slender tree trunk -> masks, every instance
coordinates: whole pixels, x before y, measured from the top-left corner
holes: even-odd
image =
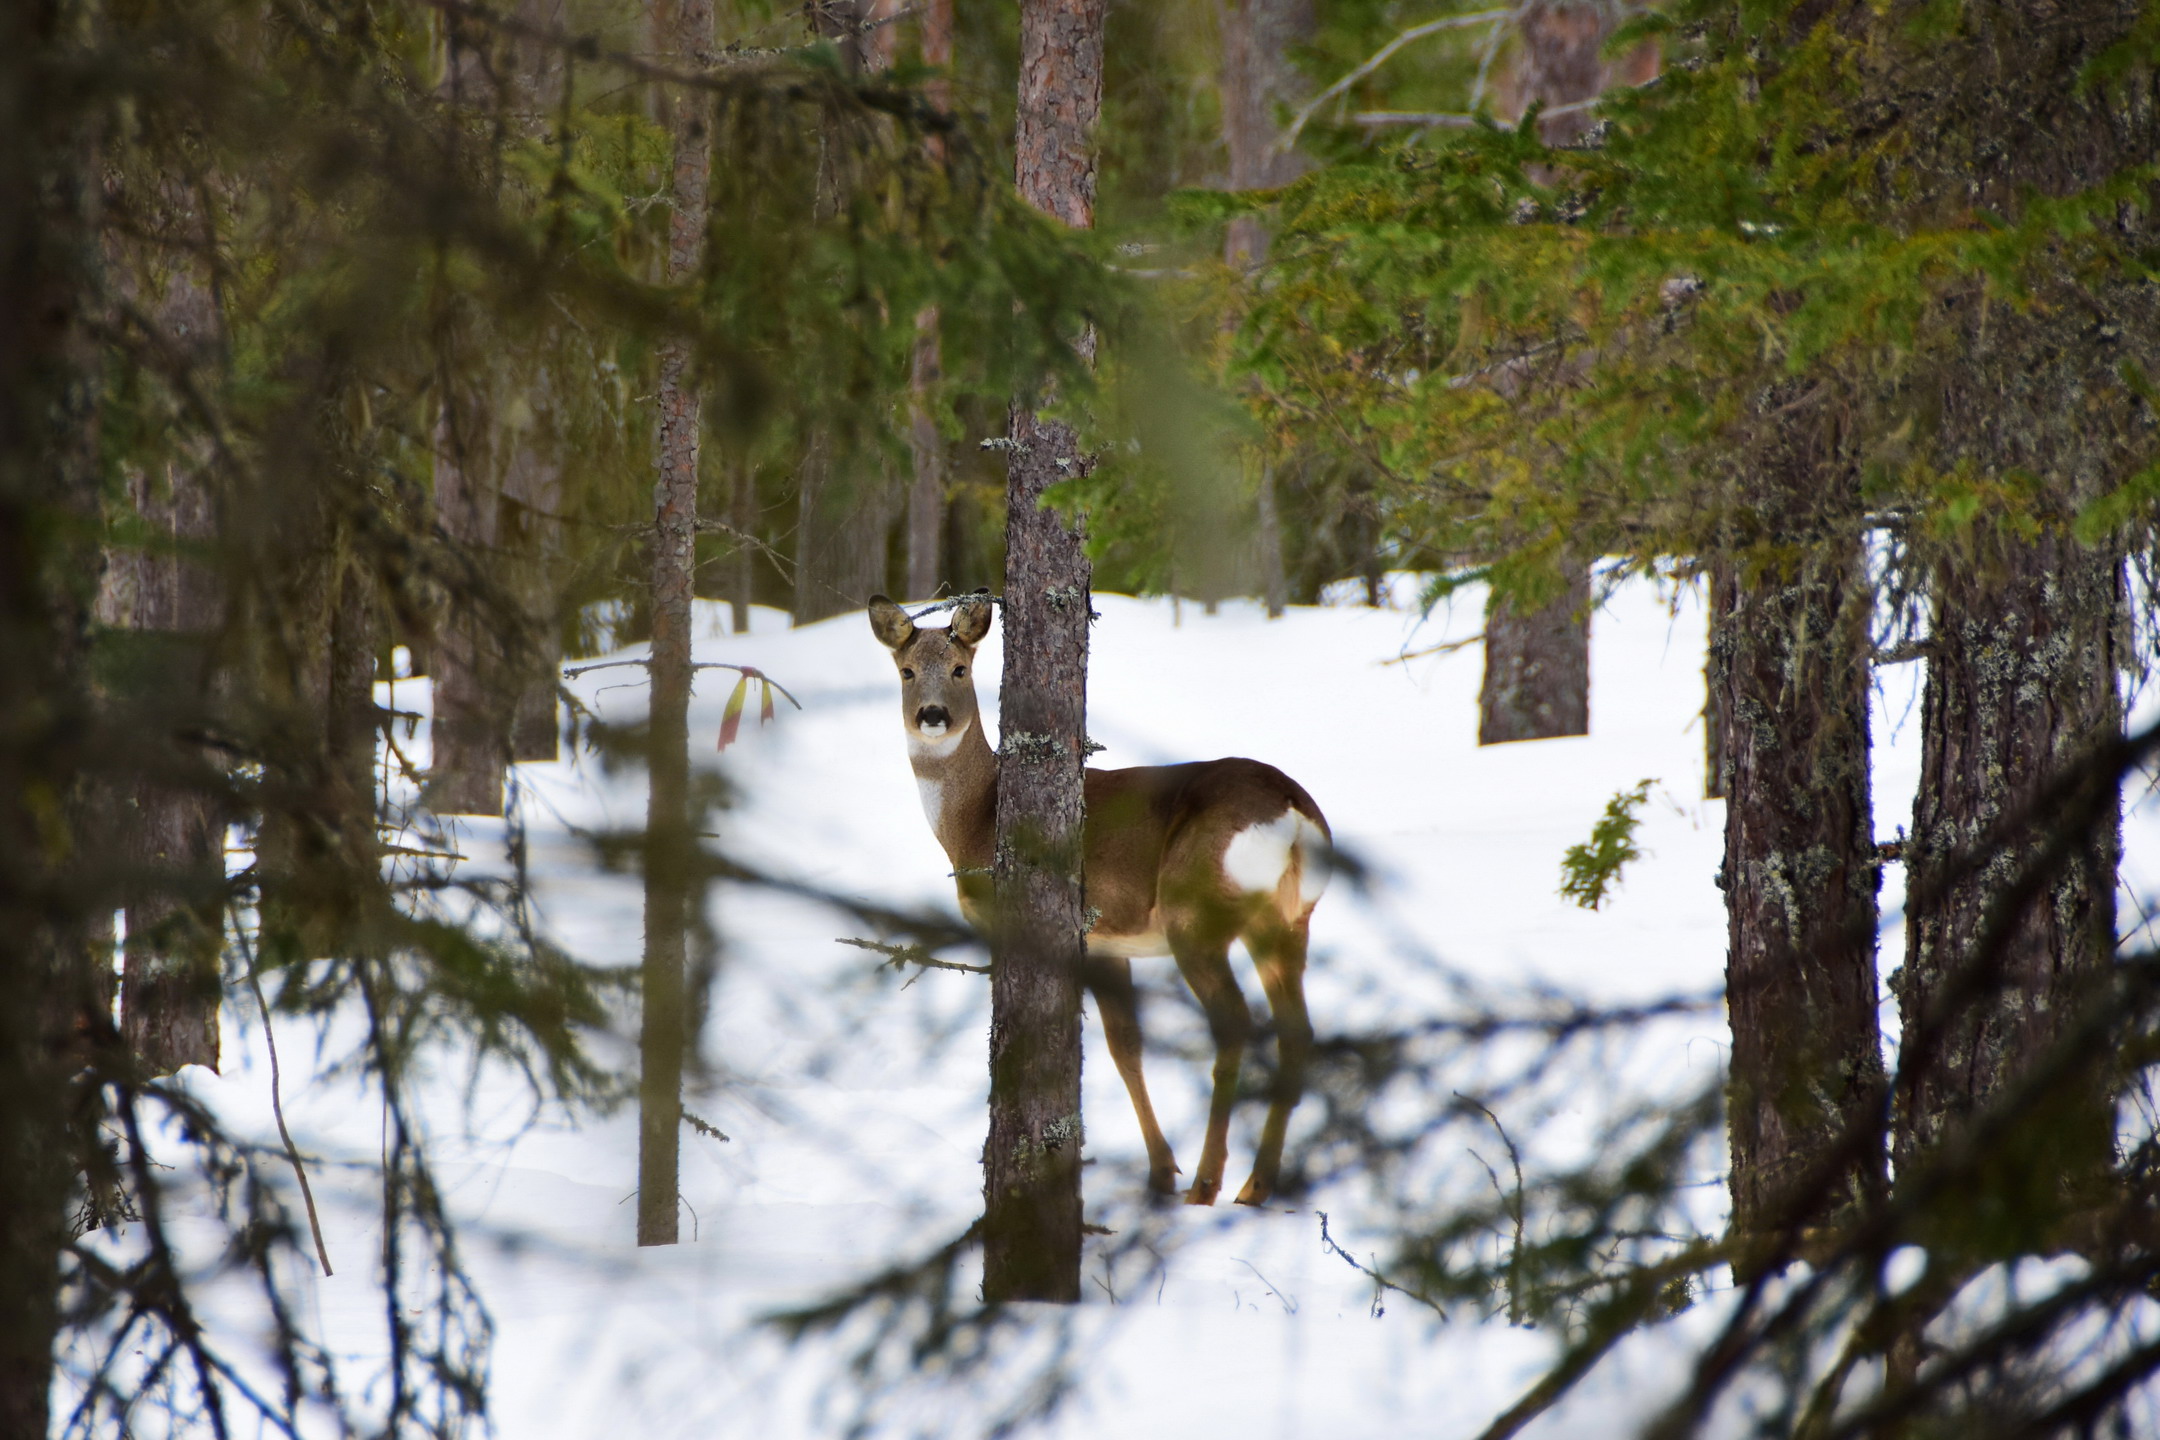
[[[1016,403],[1011,410],[1001,727],[995,872],[996,924],[992,995],[990,1124],[985,1150],[985,1300],[1078,1301],[1081,1231],[1080,976],[1087,925],[1081,875],[1086,672],[1091,573],[1078,533],[1039,502],[1046,488],[1089,464],[1070,428]],[[1092,226],[1095,189],[1094,130],[1101,104],[1105,0],[1023,0],[1016,175],[1024,199],[1075,229]]]
[[[1728,1089],[1733,1233],[1743,1243],[1735,1270],[1745,1276],[1759,1262],[1747,1253],[1791,1229],[1804,1233],[1880,1197],[1886,1184],[1880,1147],[1869,1148],[1832,1171],[1829,1158],[1846,1129],[1879,1111],[1885,1091],[1877,1018],[1876,933],[1879,875],[1872,834],[1869,713],[1870,589],[1863,568],[1854,482],[1797,454],[1762,467],[1751,499],[1773,558],[1741,557],[1726,565],[1714,590],[1713,661],[1728,787],[1725,855],[1720,873],[1728,914],[1727,996],[1733,1042]]]
[[[1277,148],[1278,110],[1299,103],[1307,88],[1302,74],[1291,61],[1291,49],[1313,37],[1317,21],[1312,0],[1225,0],[1220,9],[1222,129],[1228,158],[1229,190],[1267,189],[1287,184],[1306,169],[1302,155]],[[1271,619],[1284,613],[1287,597],[1273,463],[1263,456],[1258,475],[1255,544],[1264,602]],[[1238,216],[1226,228],[1224,261],[1235,272],[1249,271],[1264,261],[1269,237],[1257,216]]]
[[[689,1018],[686,990],[687,935],[693,891],[687,720],[692,673],[691,633],[701,412],[686,342],[669,340],[660,354],[660,468],[655,490],[649,787],[645,872],[645,952],[642,975],[640,1166],[637,1235],[639,1245],[674,1244],[678,1238],[681,1095]],[[710,169],[710,100],[686,88],[670,92],[670,121],[675,143],[668,277],[673,284],[687,282],[703,265]],[[678,65],[693,66],[713,42],[714,16],[711,0],[678,0],[669,51]]]
[[[433,714],[430,723],[431,761],[425,801],[440,814],[500,815],[509,750],[510,711],[515,694],[492,618],[468,596],[455,596],[445,608],[431,660]],[[433,475],[437,517],[445,533],[470,553],[493,561],[501,552],[501,496],[487,477],[492,466],[481,441],[477,402],[445,392],[435,432]]]
[[[1283,558],[1282,539],[1276,491],[1276,473],[1273,464],[1264,464],[1261,469],[1257,498],[1258,521],[1257,536],[1265,609],[1269,618],[1280,618],[1286,611],[1288,600],[1288,587]]]
[[[940,543],[945,517],[945,450],[933,413],[933,395],[942,375],[938,309],[926,306],[917,316],[917,335],[911,369],[910,400],[910,444],[913,472],[907,499],[907,596],[926,600],[937,593],[942,573]]]
[[[95,363],[85,313],[94,278],[96,177],[93,96],[72,79],[87,57],[72,52],[78,7],[63,0],[34,0],[0,12],[0,223],[0,676],[0,927],[0,1438],[42,1440],[48,1433],[68,1187],[75,1169],[69,1079],[76,1067],[66,1049],[74,1022],[97,1017],[80,935],[95,901],[61,888],[54,867],[54,797],[71,804],[83,789],[81,735],[89,714],[84,640],[97,552],[80,538],[96,534]]]
[[[747,462],[736,467],[731,496],[730,523],[736,532],[734,549],[729,562],[729,596],[732,631],[738,634],[749,633],[750,612],[754,597],[755,552],[749,538],[757,533],[757,470]]]
[[[1714,558],[1711,562],[1707,581],[1708,601],[1708,640],[1704,670],[1705,700],[1703,711],[1705,766],[1703,792],[1705,799],[1724,799],[1728,793],[1729,761],[1726,750],[1726,676],[1722,656],[1729,653],[1731,641],[1723,632],[1725,617],[1732,615],[1737,597],[1735,573],[1729,560]]]
[[[1222,126],[1228,161],[1228,188],[1233,191],[1276,188],[1296,179],[1307,167],[1303,155],[1277,148],[1279,110],[1299,104],[1308,88],[1304,77],[1291,60],[1292,49],[1312,39],[1317,23],[1313,0],[1223,0],[1220,11]],[[1234,269],[1248,269],[1264,261],[1269,237],[1257,217],[1240,216],[1227,227],[1224,259]]]
[[[1546,605],[1527,611],[1496,592],[1488,602],[1479,737],[1480,745],[1589,734],[1589,578],[1573,560],[1566,588]],[[1587,0],[1534,0],[1520,11],[1513,63],[1503,73],[1499,106],[1504,115],[1519,116],[1538,103],[1553,107],[1591,99],[1617,78],[1637,83],[1655,73],[1655,50],[1644,46],[1616,67],[1604,63],[1601,48],[1624,17],[1621,7]],[[1589,116],[1579,112],[1540,120],[1540,131],[1547,144],[1567,144],[1589,128]]]
[[[557,593],[562,537],[562,466],[531,444],[520,447],[512,457],[504,488],[505,528],[514,526],[515,534],[505,536],[523,623],[514,675],[516,693],[509,738],[510,758],[517,761],[555,761],[559,754],[558,702],[562,646]]]
[[[944,572],[941,542],[946,522],[947,464],[943,440],[934,417],[935,393],[942,378],[939,308],[930,305],[916,315],[917,338],[911,366],[910,403],[910,443],[913,472],[907,499],[907,596],[924,600],[937,593]],[[954,26],[953,0],[923,0],[920,23],[922,63],[940,73],[925,86],[926,100],[942,111],[951,107],[951,81],[946,73],[952,62]],[[930,136],[925,144],[933,163],[943,164],[946,155],[943,136]]]

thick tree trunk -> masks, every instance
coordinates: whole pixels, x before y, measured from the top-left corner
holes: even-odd
[[[1893,980],[1905,1021],[1894,1150],[1901,1172],[1909,1170],[2047,1051],[2112,963],[2119,833],[2115,821],[2076,837],[2066,860],[2016,913],[2005,913],[2006,894],[2050,839],[2053,816],[2029,808],[2068,769],[2121,729],[2116,646],[2123,603],[2118,562],[2056,531],[2031,540],[2012,538],[1982,564],[1947,556],[1934,572],[1934,623],[1922,707],[1922,776],[1909,844],[1913,899],[1904,967]],[[1997,1182],[1988,1193],[2021,1197],[2020,1214],[1974,1217],[1977,1224],[2020,1227],[2025,1242],[2044,1243],[2045,1226],[2105,1174],[2113,1158],[2114,1126],[2108,1057],[2098,1056],[2069,1085],[2029,1107],[2026,1122],[1991,1146]],[[1990,833],[2000,822],[2023,815],[2019,835],[2006,842]]]
[[[1882,1105],[1885,1087],[1877,1022],[1876,934],[1879,873],[1873,840],[1870,780],[1869,673],[1871,596],[1858,539],[1857,496],[1834,476],[1794,459],[1766,466],[1751,497],[1775,558],[1737,557],[1721,564],[1712,625],[1713,662],[1728,788],[1725,854],[1720,874],[1728,915],[1727,997],[1733,1041],[1728,1088],[1733,1233],[1743,1244],[1735,1268],[1744,1275],[1758,1262],[1747,1250],[1834,1221],[1884,1192],[1881,1147],[1867,1146],[1836,1165],[1831,1157],[1848,1128],[1866,1122]]]
[[[1081,875],[1086,672],[1091,573],[1078,533],[1040,503],[1044,490],[1088,464],[1070,429],[1015,404],[1011,411],[1001,728],[995,870],[996,922],[992,994],[990,1126],[985,1148],[985,1300],[1078,1301],[1081,1234],[1080,978],[1087,925]],[[1073,228],[1092,226],[1095,188],[1094,130],[1101,103],[1105,0],[1024,0],[1015,174],[1024,199]]]
[[[95,1023],[95,997],[79,939],[94,899],[61,887],[55,870],[54,797],[71,803],[83,790],[81,736],[89,713],[84,630],[98,555],[82,538],[96,534],[95,365],[85,311],[95,266],[93,96],[73,79],[86,57],[73,52],[79,8],[62,0],[35,0],[0,12],[0,223],[0,676],[0,918],[0,1438],[43,1440],[49,1429],[67,1192],[76,1167],[70,1121],[71,1022]]]
[[[2122,376],[2160,367],[2160,311],[2148,282],[2124,271],[2069,269],[2036,268],[2028,304],[1991,304],[1985,290],[1958,296],[1959,330],[1919,409],[1935,430],[1933,469],[2027,498],[2029,515],[1980,513],[1968,536],[1938,538],[1930,554],[1933,597],[1922,719],[1922,773],[1912,826],[1906,962],[1894,981],[1904,1025],[1893,1143],[1900,1176],[1919,1176],[1980,1111],[2017,1093],[2038,1072],[2112,963],[2119,819],[2112,803],[2082,834],[2058,835],[2067,816],[2028,807],[2122,724],[2116,672],[2123,600],[2119,560],[2110,549],[2087,549],[2068,533],[2079,510],[2150,463],[2150,398]],[[1902,214],[1934,225],[1985,212],[2020,226],[2038,198],[2077,193],[2153,164],[2160,142],[2130,93],[2080,82],[2114,47],[2134,44],[2134,17],[2103,0],[2067,0],[2039,27],[2026,7],[1990,0],[1963,9],[1955,46],[1903,42],[1898,20],[1879,16],[1861,54],[1881,56],[1868,91],[1899,96],[1902,163],[1882,180]],[[1998,1199],[1983,1211],[1935,1207],[1946,1247],[1979,1258],[2064,1243],[2060,1222],[2089,1203],[2113,1161],[2115,1056],[2094,1053],[2047,1096],[2019,1095],[2017,1120],[1988,1143],[1977,1188]],[[2157,238],[2151,211],[2126,206],[2108,220],[2109,244],[2137,249]],[[2044,877],[2029,877],[2036,855],[2050,839],[2071,842],[2063,862]]]
[[[1478,742],[1483,745],[1588,734],[1589,706],[1589,636],[1590,584],[1587,570],[1578,565],[1570,568],[1567,587],[1559,598],[1528,612],[1497,594],[1487,604]]]
[[[649,788],[645,867],[645,952],[642,971],[640,1139],[637,1239],[640,1245],[675,1244],[679,1235],[679,1165],[682,1081],[690,1017],[686,981],[687,939],[693,895],[687,718],[692,676],[691,610],[693,594],[701,415],[688,343],[671,339],[661,348],[659,461],[653,547]],[[709,97],[688,89],[670,93],[670,121],[675,143],[668,279],[681,284],[703,265],[710,166]],[[691,67],[712,44],[714,17],[711,0],[678,0],[669,50],[677,64]]]

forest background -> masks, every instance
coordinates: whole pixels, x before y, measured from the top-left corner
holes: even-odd
[[[1651,568],[1709,591],[1707,775],[1727,803],[1729,1073],[1719,1094],[1627,1117],[1592,1164],[1524,1175],[1489,1203],[1409,1208],[1377,1277],[1423,1299],[1492,1305],[1562,1337],[1552,1371],[1490,1433],[1525,1425],[1627,1336],[1729,1276],[1740,1293],[1660,1433],[1692,1433],[1749,1376],[1777,1433],[2125,1433],[2160,1351],[2138,1306],[2154,1282],[2153,963],[2117,910],[2118,798],[2154,743],[2123,731],[2125,681],[2142,669],[2155,497],[2153,198],[2160,12],[2109,4],[1433,5],[810,6],[38,0],[0,27],[0,986],[0,1435],[125,1431],[151,1398],[220,1433],[251,1409],[278,1426],[450,1433],[483,1405],[475,1309],[402,1090],[431,1045],[468,1046],[522,1068],[546,1099],[641,1109],[640,1240],[672,1241],[683,1077],[718,949],[698,899],[711,881],[768,878],[686,752],[690,598],[779,605],[805,624],[893,590],[918,603],[991,588],[1009,621],[1055,590],[1006,564],[1014,526],[1085,524],[1077,584],[1281,606],[1395,571],[1491,586],[1481,733],[1495,744],[1582,732],[1598,587]],[[308,1231],[258,1154],[162,1076],[217,1059],[217,1004],[235,986],[290,1014],[362,1021],[350,1063],[381,1087],[389,1383],[356,1399],[281,1298]],[[415,837],[393,778],[439,813],[499,813],[506,767],[569,743],[650,771],[648,823],[599,846],[646,887],[645,963],[633,974],[586,965],[535,931],[519,880],[463,879]],[[1491,1115],[1466,1101],[1382,1134],[1362,1103],[1502,1032],[1530,1037],[1529,1078],[1587,1034],[1654,1018],[1587,1005],[1514,1012],[1476,997],[1428,1031],[1323,1037],[1313,1082],[1331,1097],[1290,1167],[1393,1163]],[[161,1233],[174,1156],[230,1206],[233,1263],[261,1281],[283,1391],[244,1384]],[[829,1325],[861,1304],[928,1306],[922,1357],[983,1357],[1033,1282],[953,1288],[963,1240],[797,1322]],[[1870,824],[1867,690],[1877,665],[1924,663],[1922,787],[1910,834],[1886,850]],[[613,727],[560,702],[564,664],[649,638],[649,719]],[[407,766],[372,686],[401,649],[435,686],[430,768]],[[1730,1226],[1698,1235],[1673,1225],[1682,1158],[1708,1142],[1729,1155]],[[1895,1042],[1878,1025],[1879,876],[1893,858],[1909,872]],[[2075,1257],[2064,1285],[1962,1322],[1957,1297],[2024,1256]],[[970,940],[956,923],[831,896],[918,965]],[[86,1339],[105,1355],[70,1414],[51,1413],[55,1348]],[[1580,857],[1590,899],[1630,854],[1626,796]],[[638,1029],[634,1078],[596,1059],[596,1036]],[[1075,689],[1063,731],[1074,785],[1086,736]]]

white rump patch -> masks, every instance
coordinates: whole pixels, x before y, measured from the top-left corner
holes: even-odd
[[[956,726],[910,727],[907,735],[910,758],[941,759],[953,754],[973,724],[969,720]]]
[[[1247,893],[1273,893],[1288,867],[1294,850],[1300,855],[1299,900],[1307,908],[1316,902],[1325,889],[1329,879],[1328,844],[1322,831],[1293,807],[1272,821],[1251,825],[1233,835],[1223,856],[1223,870],[1231,882]]]

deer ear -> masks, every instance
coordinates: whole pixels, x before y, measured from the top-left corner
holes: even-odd
[[[917,628],[904,610],[883,595],[875,595],[870,598],[868,609],[869,622],[876,637],[889,648],[897,650],[914,637]]]
[[[979,598],[971,596],[956,607],[950,629],[952,639],[971,648],[979,644],[988,632],[992,616],[992,608],[987,598]]]

